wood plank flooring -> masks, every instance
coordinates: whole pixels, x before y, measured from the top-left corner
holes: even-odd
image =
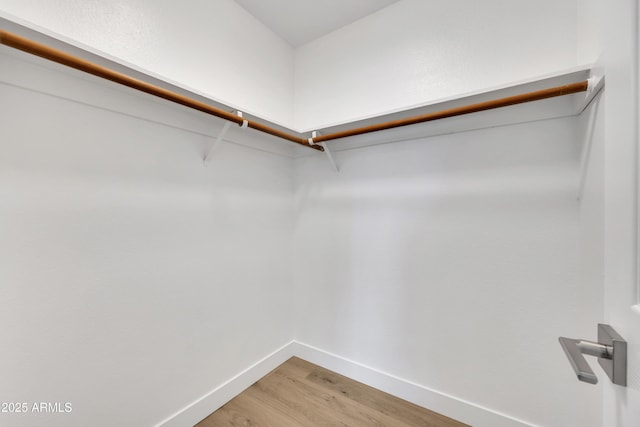
[[[429,427],[470,427],[464,424],[413,404],[295,357],[289,360],[264,377],[242,393],[196,425],[196,427],[261,427],[340,426],[361,427],[379,426],[402,427],[416,426]]]

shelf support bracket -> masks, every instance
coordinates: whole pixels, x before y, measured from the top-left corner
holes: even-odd
[[[222,141],[232,122],[228,121],[226,121],[223,126],[223,127],[219,133],[215,140],[210,146],[204,158],[204,162],[205,166],[210,161],[211,157],[211,155],[215,147]]]
[[[332,154],[327,145],[326,142],[320,142],[318,145],[322,146],[326,155],[328,160],[335,172],[339,172],[339,169],[332,155]]]
[[[317,131],[312,131],[312,135],[308,138],[308,142],[309,146],[311,146],[318,145],[322,147],[324,152],[327,156],[328,160],[335,172],[339,172],[339,170],[337,164],[336,164],[331,152],[325,142],[316,143],[314,140],[319,134]]]
[[[212,152],[217,145],[222,141],[232,122],[230,121],[226,121],[222,129],[216,138],[216,140],[212,143],[207,152],[204,158],[204,163],[205,165],[210,161]],[[240,127],[245,130],[248,126],[248,120],[244,119],[242,111],[236,111],[236,115],[241,118],[243,118],[243,121]]]
[[[578,192],[577,199],[581,200],[583,196],[586,183],[587,174],[589,166],[588,164],[590,159],[593,142],[598,111],[601,100],[599,99],[593,99],[594,105],[589,113],[588,124],[587,130],[584,136],[583,146],[581,156],[579,174]]]

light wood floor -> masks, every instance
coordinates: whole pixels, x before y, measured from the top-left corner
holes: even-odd
[[[436,427],[470,427],[465,424],[415,405],[295,357],[290,359],[215,412],[196,425],[196,427],[232,427],[239,426],[248,427],[351,426],[385,426],[402,427],[413,426]]]

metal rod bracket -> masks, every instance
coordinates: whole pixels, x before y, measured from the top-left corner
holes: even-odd
[[[236,111],[237,116],[244,119],[242,123],[240,126],[243,130],[244,129],[248,127],[248,120],[247,120],[243,118],[243,113],[240,111]]]
[[[309,137],[307,141],[310,146],[319,145],[314,142],[314,137],[315,139],[318,135],[317,131],[312,131],[312,133],[311,137]]]
[[[339,172],[339,169],[332,155],[332,154],[327,145],[326,142],[320,142],[318,145],[322,146],[326,155],[328,160],[335,172]]]
[[[215,147],[221,142],[229,128],[232,122],[228,121],[226,121],[223,126],[223,127],[219,133],[215,140],[210,146],[204,158],[204,163],[205,165],[210,161],[211,155]]]

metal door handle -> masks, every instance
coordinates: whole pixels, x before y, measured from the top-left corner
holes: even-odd
[[[603,324],[598,324],[598,342],[560,337],[559,341],[573,368],[579,380],[593,384],[598,382],[596,375],[590,367],[583,355],[585,354],[597,357],[600,365],[607,374],[614,384],[626,386],[626,372],[627,368],[626,363],[627,343],[611,326]]]

